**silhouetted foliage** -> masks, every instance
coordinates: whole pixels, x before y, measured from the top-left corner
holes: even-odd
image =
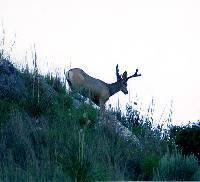
[[[200,127],[198,124],[194,124],[192,125],[190,127],[190,125],[182,127],[178,126],[175,126],[170,129],[170,134],[171,140],[172,138],[177,146],[178,144],[179,149],[183,152],[183,154],[187,155],[194,154],[198,159],[200,163]]]

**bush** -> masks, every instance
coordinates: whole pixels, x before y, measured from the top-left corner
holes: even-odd
[[[66,176],[71,176],[69,177],[73,180],[71,181],[86,182],[94,181],[94,177],[92,173],[92,170],[91,163],[89,160],[85,159],[79,159],[79,154],[77,153],[78,149],[77,147],[77,150],[72,152],[69,151],[65,156],[59,155],[57,160],[63,171]]]
[[[170,131],[170,135],[171,139],[175,142],[176,145],[178,145],[179,149],[182,150],[183,154],[187,155],[194,154],[198,159],[200,163],[200,127],[197,125],[193,124],[192,126],[187,126],[181,127],[177,126],[171,127]]]
[[[39,117],[44,113],[51,107],[55,100],[56,93],[55,91],[47,82],[43,77],[39,75],[34,73],[30,73],[29,70],[25,70],[22,75],[23,80],[25,81],[25,85],[28,91],[30,92],[27,92],[27,96],[20,100],[19,104],[31,117]]]
[[[96,178],[99,180],[128,180],[127,168],[127,164],[129,160],[133,157],[135,149],[135,146],[131,145],[128,141],[124,141],[112,128],[108,128],[110,127],[106,125],[97,128],[91,131],[91,133],[88,139],[88,146],[86,147],[92,147],[92,153],[91,153],[93,161],[97,161],[93,164],[96,166],[97,164],[98,170],[95,166],[96,169],[94,170],[99,171],[100,169],[100,174],[101,174],[103,178]]]
[[[0,58],[0,98],[5,99],[3,98],[7,98],[9,101],[14,102],[12,101],[18,102],[24,97],[26,96],[26,90],[24,81],[21,76],[21,74],[13,65],[9,60]]]
[[[158,181],[183,181],[187,180],[186,181],[192,180],[194,175],[196,179],[198,176],[198,174],[196,173],[199,169],[198,162],[194,156],[194,155],[185,156],[176,150],[171,153],[167,152],[161,159],[159,165],[159,166],[156,170],[155,168],[153,180]]]
[[[197,171],[196,171],[191,180],[196,181],[200,181],[200,169]]]
[[[6,100],[7,99],[2,100],[4,99],[0,100],[0,128],[4,127],[3,126],[10,118],[11,113],[15,110],[19,109],[17,105]]]
[[[145,156],[143,160],[141,162],[142,178],[144,180],[152,180],[153,176],[153,170],[158,167],[159,161],[160,160],[159,156],[154,153],[150,153],[149,155]]]

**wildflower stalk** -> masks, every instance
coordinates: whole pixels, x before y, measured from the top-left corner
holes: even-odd
[[[88,118],[87,113],[84,113],[83,116],[84,123],[81,124],[83,124],[83,128],[80,129],[79,134],[79,160],[82,166],[84,157],[85,141],[85,134],[88,124],[89,126],[90,120]]]

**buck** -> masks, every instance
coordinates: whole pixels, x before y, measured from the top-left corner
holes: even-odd
[[[66,78],[71,90],[75,90],[79,92],[82,95],[89,98],[98,106],[100,106],[100,108],[105,106],[106,101],[108,101],[110,97],[120,91],[122,91],[125,95],[128,94],[127,85],[128,80],[131,78],[141,76],[141,74],[138,74],[138,69],[136,69],[136,72],[131,76],[127,77],[127,71],[125,71],[121,76],[119,73],[119,69],[117,64],[116,69],[116,73],[117,81],[114,83],[109,84],[104,82],[104,81],[94,78],[85,73],[82,69],[78,68],[74,68],[69,70],[66,74]]]

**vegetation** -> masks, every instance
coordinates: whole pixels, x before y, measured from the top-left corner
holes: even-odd
[[[127,111],[124,115],[119,109],[105,112],[105,118],[100,117],[99,110],[81,100],[77,100],[76,93],[72,94],[68,94],[64,84],[59,77],[50,75],[41,76],[38,72],[36,61],[34,58],[34,70],[30,71],[27,67],[21,70],[17,69],[0,53],[0,92],[3,93],[6,88],[10,94],[0,94],[0,181],[74,181],[81,182],[85,181],[146,180],[200,180],[200,171],[198,160],[194,155],[199,156],[199,127],[180,127],[178,132],[174,132],[174,128],[166,130],[159,126],[153,128],[153,119],[151,116],[154,109],[149,109],[146,117],[129,105],[127,105]],[[124,126],[128,128],[136,137],[139,141],[139,145],[124,138],[116,132],[110,124],[116,118]],[[5,83],[14,80],[19,82],[21,86],[12,84],[12,89],[7,88]],[[189,145],[190,150],[186,147]]]
[[[155,172],[153,180],[160,181],[167,181],[171,180],[176,181],[180,181],[199,180],[197,176],[196,177],[196,173],[199,173],[199,169],[198,162],[194,156],[193,155],[187,156],[182,155],[181,153],[175,150],[172,153],[168,152],[162,157],[160,161],[159,166]]]
[[[188,155],[192,154],[196,156],[200,162],[200,121],[199,123],[188,125],[187,125],[183,127],[177,126],[173,126],[171,127],[171,131],[170,135],[171,139],[178,147],[183,153],[184,155]]]

